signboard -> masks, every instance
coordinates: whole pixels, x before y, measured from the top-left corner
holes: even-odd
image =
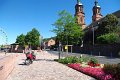
[[[67,44],[65,47],[66,51],[68,48]]]

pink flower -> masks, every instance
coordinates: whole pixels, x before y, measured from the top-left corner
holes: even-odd
[[[101,80],[111,80],[109,79],[115,80],[113,79],[112,79],[112,75],[108,74],[105,74],[103,70],[101,69],[103,68],[99,68],[89,67],[83,67],[85,68],[81,67],[80,68],[80,64],[76,63],[72,64],[68,64],[68,66],[76,70],[84,73],[91,76]]]

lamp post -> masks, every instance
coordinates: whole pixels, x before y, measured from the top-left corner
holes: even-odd
[[[59,40],[59,48],[58,59],[60,59],[61,49],[61,42]]]
[[[92,27],[93,31],[93,47],[94,45],[94,26]]]
[[[39,37],[40,45],[41,47],[41,34]]]
[[[92,24],[92,35],[93,41],[92,39],[93,50],[91,52],[91,57],[94,49],[94,26]]]
[[[67,42],[66,49],[66,54],[68,54],[68,32],[66,32],[66,42],[67,40],[66,44]]]
[[[31,42],[28,42],[29,48],[30,51],[31,49]]]
[[[93,36],[93,47],[95,43],[95,29],[97,29],[99,24],[100,24],[100,22],[96,22],[98,23],[94,26],[92,26]]]
[[[39,39],[40,41],[40,47],[42,50],[42,38],[44,38],[40,35]]]
[[[93,51],[94,51],[95,39],[95,31],[98,27],[99,23],[98,21],[97,24],[92,26],[93,38]]]

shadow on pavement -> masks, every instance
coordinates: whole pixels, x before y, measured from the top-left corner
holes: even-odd
[[[54,62],[54,60],[48,59],[37,59],[33,61],[47,61]]]
[[[27,65],[25,64],[17,64],[20,65]]]
[[[17,64],[20,65],[26,65],[24,61],[23,63]]]

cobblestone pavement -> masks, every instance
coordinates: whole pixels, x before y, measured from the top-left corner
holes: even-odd
[[[34,64],[28,65],[30,66],[24,65],[25,55],[23,54],[18,56],[18,58],[16,62],[15,68],[14,69],[8,77],[7,80],[95,80],[95,79],[91,77],[81,73],[66,66],[57,62],[56,62],[52,60],[58,58],[58,56],[51,54],[47,53],[49,52],[44,51],[42,52],[37,52],[37,60],[32,63]]]
[[[5,57],[10,55],[12,54],[7,53],[6,55],[5,52],[0,52],[0,60]]]

